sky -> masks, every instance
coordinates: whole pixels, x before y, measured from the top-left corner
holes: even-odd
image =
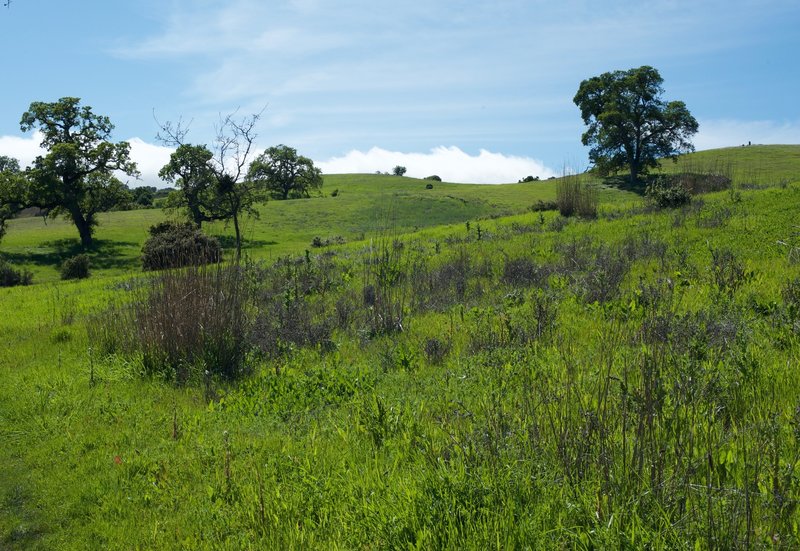
[[[128,140],[143,176],[129,185],[167,185],[156,176],[172,151],[155,139],[160,121],[190,121],[188,142],[211,144],[221,115],[262,113],[257,129],[259,149],[283,143],[312,159],[326,173],[391,171],[396,164],[407,167],[407,176],[420,177],[436,174],[449,182],[510,183],[529,175],[544,177],[588,168],[588,150],[579,143],[584,127],[573,98],[581,81],[604,72],[652,65],[664,79],[664,100],[683,100],[701,126],[693,141],[698,150],[752,143],[800,143],[800,3],[796,0],[558,0],[504,0],[459,2],[447,0],[362,1],[356,0],[139,0],[125,3],[105,0],[14,0],[0,11],[0,45],[4,77],[0,92],[0,155],[12,155],[26,165],[38,154],[39,135],[20,132],[19,119],[33,101],[55,101],[64,96],[79,97],[97,113],[109,116],[115,127],[112,140]]]

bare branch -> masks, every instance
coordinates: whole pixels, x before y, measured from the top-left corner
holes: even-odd
[[[186,144],[186,136],[188,135],[193,119],[184,125],[183,118],[179,117],[177,122],[166,121],[162,124],[157,118],[153,109],[153,117],[159,129],[155,139],[167,146],[174,147]]]

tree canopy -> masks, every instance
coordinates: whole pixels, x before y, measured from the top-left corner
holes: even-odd
[[[298,155],[296,149],[282,144],[267,149],[253,161],[249,169],[248,178],[253,181],[261,183],[272,198],[282,200],[293,198],[309,197],[312,190],[319,190],[323,182],[320,169],[314,166],[313,161],[306,157]]]
[[[698,124],[682,101],[665,102],[662,98],[662,78],[657,70],[648,65],[624,71],[609,72],[582,81],[573,101],[581,111],[582,118],[588,129],[582,134],[582,144],[591,147],[589,157],[602,174],[612,173],[628,167],[632,183],[636,181],[639,174],[651,167],[657,167],[661,158],[676,158],[677,154],[695,150],[689,139],[697,132]]]
[[[79,98],[65,97],[54,103],[34,102],[22,116],[20,124],[22,131],[37,129],[42,133],[41,147],[47,150],[47,155],[37,157],[25,174],[25,184],[20,197],[14,198],[25,207],[33,206],[48,210],[53,214],[64,214],[72,220],[78,230],[82,245],[86,247],[91,246],[94,228],[97,223],[96,214],[113,207],[125,187],[114,175],[115,170],[131,176],[138,176],[136,165],[130,158],[130,145],[126,142],[111,143],[109,138],[114,127],[108,117],[94,114],[90,106],[81,106]]]

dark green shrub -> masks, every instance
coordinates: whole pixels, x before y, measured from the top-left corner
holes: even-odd
[[[429,190],[433,189],[433,184],[429,183],[425,186],[426,191],[427,190]]]
[[[426,180],[436,181],[440,182],[443,180],[437,175],[433,175],[423,178]]]
[[[691,203],[691,195],[687,188],[678,181],[665,176],[659,176],[650,183],[646,189],[645,196],[648,204],[660,209],[680,207]]]
[[[541,212],[559,210],[558,202],[554,201],[544,201],[540,199],[535,203],[527,208],[532,212]]]
[[[10,287],[20,285],[29,285],[32,281],[32,273],[27,270],[19,270],[0,258],[0,287]]]
[[[144,270],[155,270],[207,264],[220,262],[222,258],[222,250],[217,239],[206,235],[189,223],[169,222],[163,222],[150,227],[150,237],[145,243],[142,250],[142,264]]]
[[[90,260],[87,254],[79,254],[64,261],[61,267],[61,280],[80,279],[89,277]]]

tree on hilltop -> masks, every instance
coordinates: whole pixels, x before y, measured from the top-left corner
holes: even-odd
[[[282,200],[293,198],[310,197],[310,190],[318,190],[322,187],[323,181],[320,169],[315,167],[312,160],[298,154],[294,148],[281,144],[267,149],[252,162],[248,174],[248,178],[253,181],[261,183],[272,198]]]
[[[698,131],[698,123],[682,101],[665,102],[662,98],[662,78],[657,70],[649,66],[624,71],[608,72],[581,82],[573,101],[581,111],[582,119],[588,128],[582,136],[582,144],[591,147],[589,157],[602,174],[613,173],[627,167],[632,182],[636,181],[639,174],[651,167],[659,167],[659,159],[668,157],[675,159],[678,154],[695,150],[689,139]]]

